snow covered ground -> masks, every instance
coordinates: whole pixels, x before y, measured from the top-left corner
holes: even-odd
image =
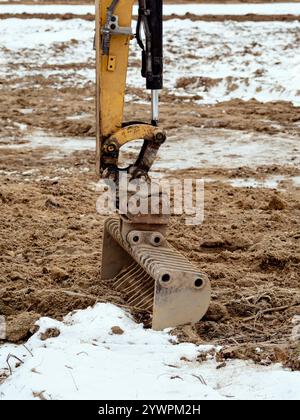
[[[260,101],[284,100],[291,101],[296,105],[300,105],[300,22],[234,22],[230,21],[220,22],[192,22],[188,19],[184,20],[175,19],[165,22],[165,90],[177,95],[200,96],[199,103],[213,103],[234,98],[248,99],[255,98]],[[0,33],[0,78],[12,78],[38,75],[55,78],[55,83],[59,80],[61,84],[83,84],[89,81],[94,81],[94,58],[93,43],[94,23],[80,19],[66,20],[52,20],[30,19],[30,26],[26,20],[18,19],[1,20]],[[127,85],[144,88],[144,81],[140,76],[140,51],[132,41]],[[81,65],[81,68],[72,68],[72,65]],[[179,82],[181,78],[185,78],[184,83]]]
[[[290,14],[299,15],[300,13],[300,3],[277,3],[273,4],[268,3],[264,4],[229,4],[225,5],[219,4],[194,4],[173,5],[164,5],[164,14],[167,15],[175,14],[179,15],[183,15],[188,12],[197,15],[245,15],[251,13],[266,15]],[[47,13],[51,14],[56,13],[63,14],[67,13],[80,14],[94,13],[94,5],[8,5],[0,5],[0,13]],[[137,14],[137,6],[134,6],[134,14]]]
[[[41,318],[38,322],[40,329],[24,346],[8,345],[0,346],[0,374],[8,373],[7,356],[11,354],[8,361],[12,369],[12,374],[0,387],[0,400],[13,399],[139,399],[300,399],[300,372],[293,372],[283,369],[279,364],[268,367],[258,366],[250,362],[236,360],[227,362],[226,366],[216,370],[217,364],[211,355],[205,363],[197,361],[198,353],[210,351],[212,346],[196,346],[190,343],[174,344],[175,339],[166,332],[155,332],[135,323],[127,313],[112,304],[97,304],[94,308],[78,311],[65,317],[62,323],[49,318]],[[41,340],[48,329],[55,329],[59,336]]]

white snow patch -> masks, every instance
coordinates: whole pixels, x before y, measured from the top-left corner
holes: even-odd
[[[165,28],[166,34],[165,45],[166,57],[165,72],[166,87],[171,88],[175,94],[199,95],[203,98],[199,102],[211,103],[238,98],[246,100],[254,98],[261,102],[276,100],[291,100],[296,105],[300,105],[300,45],[299,38],[300,22],[193,22],[177,19],[166,22]],[[184,88],[176,89],[176,81],[181,77],[196,78],[196,82],[191,79],[191,83]],[[202,83],[198,77],[215,79],[215,85],[211,86]],[[135,70],[130,68],[129,75]]]
[[[253,177],[247,178],[241,178],[227,179],[226,181],[222,181],[232,186],[240,188],[262,188],[284,190],[288,186],[294,188],[298,188],[300,185],[300,176],[293,176],[277,175],[272,176],[268,176],[263,179],[258,179]],[[204,180],[207,182],[215,182],[219,180],[216,178],[212,178]]]
[[[24,142],[16,144],[12,143],[8,145],[6,144],[0,145],[0,149],[9,147],[14,149],[35,148],[48,148],[53,150],[46,155],[47,158],[54,157],[60,157],[64,154],[69,154],[81,150],[94,150],[96,147],[95,140],[94,138],[62,137],[57,137],[49,135],[49,134],[39,130],[38,130],[29,136],[24,138]]]
[[[19,109],[19,112],[23,114],[24,115],[30,114],[34,111],[33,110],[32,108],[22,108],[24,109]]]
[[[294,176],[296,177],[292,177],[292,181],[294,185],[294,186],[299,187],[300,187],[300,176]]]
[[[201,96],[199,103],[214,103],[235,98],[248,99],[255,98],[260,101],[286,100],[291,101],[296,105],[300,105],[300,22],[195,22],[175,19],[165,22],[165,63],[164,84],[166,91],[181,96]],[[84,85],[95,80],[93,43],[94,23],[78,19],[64,21],[52,20],[30,19],[30,26],[26,20],[18,19],[9,19],[1,21],[0,32],[0,77],[6,80],[19,77],[40,75],[53,81],[53,85],[64,86]],[[140,60],[140,52],[134,40],[131,44],[128,77],[128,85],[144,89],[144,79],[140,77],[140,67],[130,65]],[[177,80],[182,77],[194,78],[183,88],[177,88]],[[200,79],[207,77],[217,80],[214,84],[208,86]],[[18,87],[25,87],[28,81],[18,82]],[[78,69],[73,65],[85,65]]]
[[[70,314],[61,322],[48,318],[42,318],[37,322],[41,329],[26,342],[26,347],[6,344],[0,348],[0,372],[8,372],[6,360],[9,353],[15,355],[23,361],[19,368],[15,367],[17,360],[10,358],[13,373],[0,387],[0,396],[1,400],[14,399],[35,399],[42,392],[43,397],[49,399],[123,399],[127,400],[146,399],[250,399],[300,399],[300,372],[291,372],[278,365],[268,367],[256,366],[251,362],[239,361],[229,361],[223,369],[216,369],[217,364],[212,358],[205,363],[195,361],[199,352],[208,351],[213,346],[197,346],[190,343],[173,344],[169,341],[175,339],[166,332],[156,332],[135,323],[127,313],[112,304],[97,304],[96,306]],[[60,336],[41,341],[40,334],[49,328],[57,328],[60,332]],[[124,332],[120,335],[113,334],[111,328],[118,325]]]
[[[277,188],[279,183],[285,179],[286,178],[282,175],[278,175],[276,176],[272,176],[267,178],[263,180],[261,180],[253,178],[238,178],[232,179],[228,181],[229,184],[235,187],[264,188],[276,189]]]

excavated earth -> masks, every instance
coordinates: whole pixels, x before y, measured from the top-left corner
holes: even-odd
[[[95,87],[92,82],[79,86],[57,86],[54,76],[47,79],[42,73],[48,64],[42,63],[38,75],[1,79],[0,128],[0,312],[7,320],[7,340],[20,343],[33,333],[35,320],[44,315],[60,319],[68,312],[100,302],[109,302],[128,307],[121,294],[115,291],[112,283],[100,281],[102,232],[105,217],[96,212],[96,194],[95,156],[91,147],[85,147],[86,142],[92,143],[95,133],[93,96]],[[213,297],[211,306],[205,318],[194,326],[177,328],[174,332],[180,339],[200,343],[213,343],[225,346],[216,356],[223,363],[228,358],[250,358],[263,364],[279,361],[292,368],[299,369],[299,344],[292,340],[293,323],[300,315],[300,187],[288,181],[300,175],[299,165],[292,162],[273,163],[270,155],[270,163],[254,167],[247,164],[234,168],[206,165],[196,169],[183,169],[172,172],[172,176],[215,179],[205,185],[205,219],[202,225],[189,227],[184,224],[184,217],[172,216],[168,234],[169,241],[190,260],[209,275],[212,283]],[[234,130],[239,134],[274,135],[291,136],[295,138],[295,161],[299,156],[300,110],[291,103],[283,101],[261,103],[255,100],[244,101],[237,99],[212,105],[202,105],[192,98],[186,101],[167,92],[162,97],[162,125],[174,136],[179,129],[184,137],[197,130],[205,135],[206,130]],[[260,179],[285,175],[285,181],[277,188],[232,186],[227,180],[253,177]],[[78,140],[78,150],[56,149],[48,141],[36,147],[35,140],[41,133],[52,140],[71,138]],[[144,103],[133,104],[127,103],[126,115],[134,120],[150,111]],[[149,326],[151,315],[129,307],[136,318]],[[130,88],[128,94],[138,94]],[[147,99],[140,90],[138,96]]]

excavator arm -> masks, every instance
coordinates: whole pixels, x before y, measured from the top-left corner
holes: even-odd
[[[162,0],[148,1],[150,0],[139,0],[139,11],[135,34],[131,30],[133,0],[105,0],[96,2],[96,32],[97,80],[97,158],[98,172],[105,177],[117,177],[119,171],[118,166],[118,160],[120,147],[130,141],[138,139],[146,139],[138,160],[134,166],[136,173],[143,166],[143,171],[148,172],[155,158],[158,148],[165,140],[165,133],[157,128],[158,122],[158,98],[159,92],[162,88]],[[129,46],[129,41],[135,37],[142,52],[142,75],[146,80],[146,88],[151,90],[152,114],[152,119],[150,123],[140,122],[124,122],[123,118]]]
[[[163,0],[139,0],[136,30],[132,32],[133,10],[134,0],[96,0],[96,111],[97,145],[97,171],[102,179],[113,181],[118,187],[121,174],[125,173],[133,180],[144,180],[150,185],[149,172],[161,145],[167,139],[163,129],[159,127],[159,114],[158,110],[159,92],[163,86]],[[160,211],[146,214],[132,214],[127,207],[117,218],[111,217],[105,221],[102,255],[102,280],[113,280],[116,290],[120,291],[129,304],[141,310],[152,312],[152,327],[156,330],[199,321],[207,311],[210,300],[210,283],[206,275],[202,273],[172,247],[166,239],[166,230],[169,216]],[[141,76],[145,78],[145,88],[151,91],[151,121],[123,121],[129,49],[129,43],[134,37],[141,50]],[[125,168],[119,168],[119,153],[122,146],[131,141],[143,139],[143,145],[135,162]],[[162,193],[158,195],[158,208],[162,208],[166,198]],[[153,197],[149,196],[140,198],[150,202]]]

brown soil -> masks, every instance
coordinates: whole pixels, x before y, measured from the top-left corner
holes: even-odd
[[[94,101],[88,99],[93,97],[95,88],[92,84],[88,84],[83,87],[72,87],[54,88],[60,82],[53,77],[47,79],[42,76],[34,76],[21,79],[10,79],[9,84],[4,79],[0,81],[1,90],[0,115],[0,138],[14,137],[21,141],[25,132],[15,124],[26,124],[29,131],[36,129],[50,130],[58,135],[95,136]],[[300,110],[289,102],[281,101],[270,103],[261,103],[255,100],[244,101],[237,99],[213,105],[199,105],[193,101],[199,97],[177,97],[166,90],[161,96],[161,121],[165,128],[169,130],[187,125],[192,127],[213,128],[221,128],[262,132],[273,134],[283,132],[298,135],[300,131],[300,126],[295,124],[300,121]],[[149,106],[141,104],[127,104],[125,117],[131,119],[150,118]],[[148,94],[143,90],[130,88],[127,92],[143,100],[149,99]],[[194,78],[187,78],[178,80],[179,85],[192,83]],[[208,78],[201,78],[201,83],[209,86],[215,82]],[[82,115],[85,117],[77,120],[67,119],[69,117]],[[23,114],[21,109],[33,109],[31,114]],[[17,89],[11,87],[21,82],[24,87]],[[32,89],[31,86],[39,86],[39,89]],[[53,70],[59,66],[50,66]],[[77,69],[76,64],[72,68]],[[230,88],[230,80],[227,84]],[[169,103],[173,103],[170,109]]]
[[[44,159],[46,150],[40,149],[27,153],[21,149],[17,152],[11,149],[2,149],[0,161],[1,178],[0,197],[1,256],[0,261],[0,311],[9,319],[8,339],[15,342],[24,339],[32,332],[33,323],[40,314],[58,318],[75,309],[87,307],[98,301],[107,301],[126,306],[120,294],[112,289],[111,284],[100,282],[101,240],[104,219],[95,212],[96,195],[90,184],[96,180],[94,173],[94,155],[90,152],[77,152],[61,160],[51,161]],[[300,191],[275,192],[271,190],[234,188],[220,183],[206,186],[206,217],[203,225],[188,229],[180,217],[172,217],[169,232],[169,238],[172,244],[198,266],[205,270],[211,278],[213,291],[213,302],[205,320],[198,323],[193,330],[180,329],[176,331],[182,340],[188,339],[199,343],[210,342],[227,345],[253,345],[257,346],[287,344],[291,334],[293,316],[300,313],[300,294],[299,287],[300,265],[300,233],[299,228],[300,206]],[[136,313],[137,319],[146,321],[150,318],[142,313]],[[59,179],[51,180],[46,178],[60,172]]]

